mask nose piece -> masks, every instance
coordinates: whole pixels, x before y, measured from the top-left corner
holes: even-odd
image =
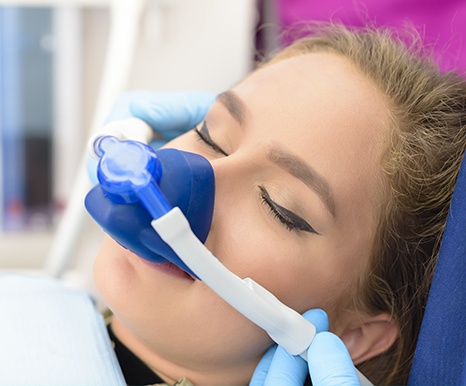
[[[178,206],[185,215],[193,231],[202,242],[205,242],[210,229],[213,214],[215,193],[215,180],[213,168],[208,160],[201,155],[172,149],[161,149],[155,152],[162,165],[163,174],[159,184],[160,188],[172,206]]]
[[[215,185],[214,173],[211,165],[208,160],[198,154],[190,153],[174,149],[162,149],[155,151],[148,146],[143,145],[144,151],[150,153],[152,177],[162,193],[172,207],[178,206],[187,219],[193,232],[200,241],[204,243],[208,235],[211,225],[214,205]],[[99,176],[100,183],[90,190],[85,200],[86,209],[103,230],[124,247],[150,262],[159,263],[170,261],[193,276],[193,273],[158,235],[151,226],[152,217],[139,201],[117,198],[112,190],[111,193]],[[103,169],[104,156],[99,163],[99,171]],[[156,166],[152,166],[155,158]]]

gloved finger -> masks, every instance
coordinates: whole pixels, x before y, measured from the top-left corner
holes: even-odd
[[[279,346],[277,349],[270,365],[269,371],[265,380],[264,385],[270,386],[275,385],[284,385],[302,386],[308,373],[308,367],[304,359],[299,356],[295,356],[290,354],[283,348]],[[306,312],[303,316],[312,323],[313,323],[316,328],[317,333],[322,331],[328,329],[328,318],[326,313],[320,309],[314,309]]]
[[[139,90],[124,93],[117,98],[112,105],[112,106],[104,121],[104,125],[110,122],[118,120],[123,120],[134,116],[130,109],[130,104],[135,100],[141,100],[147,98],[162,98],[162,94],[157,93],[149,91]]]
[[[312,309],[308,311],[307,311],[302,315],[315,326],[317,334],[324,331],[328,331],[329,327],[329,323],[327,313],[321,309]]]
[[[249,386],[263,386],[272,361],[274,355],[278,345],[274,345],[264,354],[256,368],[249,384]]]
[[[303,385],[308,372],[308,368],[304,359],[299,356],[294,356],[290,354],[283,348],[279,346],[274,355],[270,364],[269,370],[265,379],[264,386],[301,386]]]
[[[205,92],[193,92],[175,92],[159,94],[160,93],[147,93],[138,98],[134,98],[130,104],[130,110],[133,115],[145,121],[156,131],[162,133],[166,131],[175,130],[187,131],[195,126],[204,119],[208,111],[216,99],[216,94]]]
[[[360,386],[360,384],[356,371],[349,353],[341,339],[334,334],[329,332],[322,332],[315,337],[308,350],[308,365],[313,385],[324,386]]]

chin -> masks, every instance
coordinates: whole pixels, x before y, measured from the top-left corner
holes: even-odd
[[[95,259],[93,269],[93,274],[95,285],[101,296],[108,306],[112,309],[112,300],[117,299],[124,299],[129,295],[138,283],[136,270],[133,261],[136,257],[126,250],[109,237],[106,237]]]

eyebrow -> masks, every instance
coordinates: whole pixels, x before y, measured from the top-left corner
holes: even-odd
[[[315,171],[311,166],[298,157],[286,151],[282,147],[275,145],[268,151],[268,157],[270,160],[281,168],[300,180],[313,190],[319,195],[327,209],[335,219],[336,213],[336,206],[330,186],[326,179]]]
[[[234,92],[230,91],[226,91],[221,93],[217,96],[217,100],[223,104],[229,112],[234,119],[241,125],[245,124],[246,119],[249,114],[249,111],[246,106],[243,102]]]

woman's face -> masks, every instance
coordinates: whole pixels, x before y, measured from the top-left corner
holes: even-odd
[[[373,243],[379,209],[384,196],[380,165],[387,131],[388,113],[386,101],[377,89],[344,58],[331,53],[313,53],[281,61],[257,71],[226,93],[221,94],[203,122],[194,130],[170,142],[167,146],[200,154],[210,160],[215,173],[216,191],[213,221],[206,245],[224,265],[240,277],[250,277],[276,295],[281,301],[300,312],[316,307],[323,308],[329,315],[332,329],[337,332],[351,322],[339,316],[337,305],[350,300],[352,286],[365,269]],[[95,281],[104,299],[115,314],[114,330],[138,355],[167,378],[186,376],[196,381],[207,380],[198,374],[219,375],[219,380],[232,379],[247,380],[261,355],[272,342],[266,334],[233,309],[201,282],[167,269],[150,265],[107,238],[95,262]]]

